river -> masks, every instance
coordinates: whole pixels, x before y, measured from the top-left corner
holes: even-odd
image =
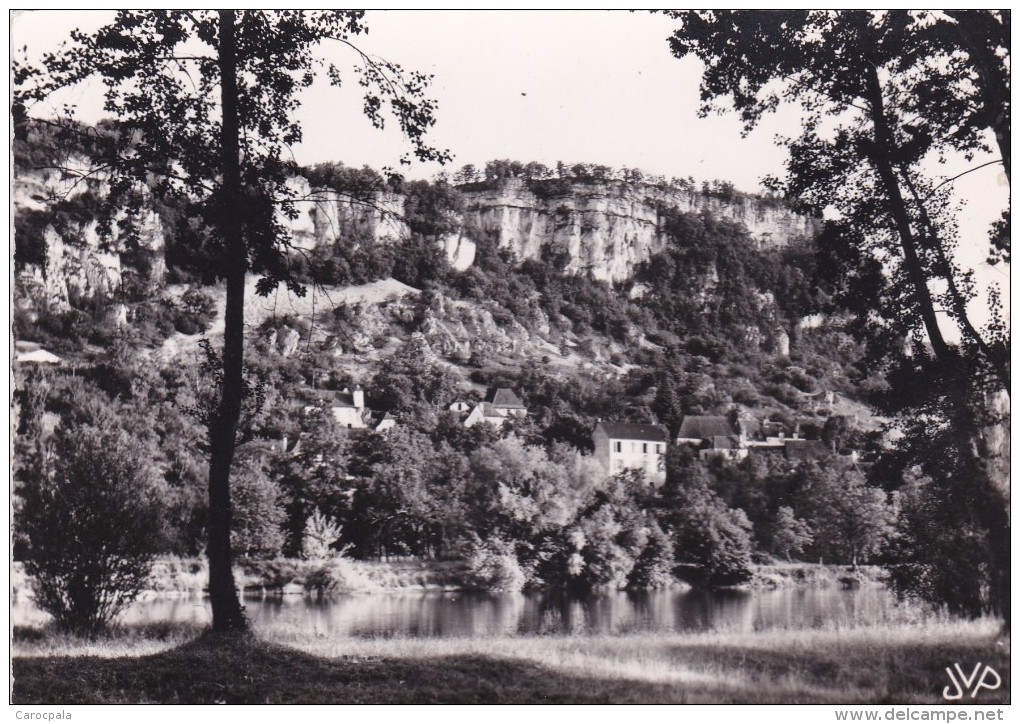
[[[856,589],[800,587],[744,591],[669,590],[645,593],[620,592],[580,597],[559,593],[496,594],[426,591],[346,595],[324,600],[297,595],[245,599],[245,606],[256,630],[300,629],[326,636],[385,637],[444,637],[561,634],[587,635],[650,632],[752,631],[778,628],[801,629],[874,623],[902,619],[903,613],[891,593],[879,585],[867,585]],[[120,618],[125,624],[171,621],[205,624],[212,619],[207,598],[197,597],[152,598],[134,603]],[[12,602],[12,622],[16,625],[40,625],[48,618],[23,595]]]

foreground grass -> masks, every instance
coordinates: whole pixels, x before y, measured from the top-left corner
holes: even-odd
[[[1001,689],[980,694],[977,704],[1009,702],[1010,664],[1008,640],[997,639],[997,621],[866,626],[846,629],[746,633],[658,634],[442,639],[329,639],[296,629],[241,637],[168,629],[162,642],[154,640],[153,631],[125,632],[103,641],[85,642],[44,633],[15,632],[12,699],[16,703],[344,703],[940,703],[946,667],[958,662],[968,668],[979,662],[995,667],[1004,681]]]

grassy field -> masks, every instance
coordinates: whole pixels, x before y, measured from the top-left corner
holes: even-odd
[[[1010,697],[1009,639],[1000,638],[998,621],[943,621],[802,631],[608,636],[537,636],[448,639],[328,639],[295,629],[242,637],[217,635],[179,626],[155,626],[118,632],[106,640],[88,642],[39,630],[15,630],[12,701],[22,704],[120,703],[127,702],[192,703],[836,703],[941,703],[941,691],[948,681],[945,668],[957,662],[968,668],[979,662],[993,666],[1003,678],[1001,689],[980,693],[974,704],[1007,703]]]

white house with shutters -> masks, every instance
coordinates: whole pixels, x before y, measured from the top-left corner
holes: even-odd
[[[668,433],[664,428],[652,424],[617,422],[599,422],[592,434],[596,458],[610,474],[614,475],[623,471],[636,469],[642,471],[648,481],[654,484],[661,484],[665,479],[664,457],[666,452]]]

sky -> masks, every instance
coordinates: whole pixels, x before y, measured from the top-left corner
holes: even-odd
[[[429,95],[438,101],[437,123],[428,136],[434,144],[454,153],[453,169],[502,157],[551,165],[558,161],[637,167],[653,174],[729,180],[739,188],[754,192],[764,174],[780,172],[784,154],[772,139],[783,127],[782,119],[772,119],[745,140],[734,117],[697,118],[699,62],[672,58],[666,42],[674,23],[662,15],[621,11],[369,11],[366,17],[370,32],[356,41],[367,52],[435,76]],[[306,140],[293,150],[299,162],[341,161],[348,165],[394,166],[409,147],[395,127],[379,132],[361,114],[361,100],[354,75],[339,91],[321,79],[303,98],[301,114]],[[32,56],[52,48],[74,28],[93,29],[111,17],[107,12],[32,11],[21,15],[12,22],[13,46],[27,45]],[[88,115],[99,115],[95,94],[82,91],[73,97]],[[417,164],[406,171],[409,177],[427,177],[442,169],[437,166]],[[339,64],[356,62],[354,52],[337,45],[332,56]]]
[[[776,142],[777,134],[794,135],[798,132],[796,112],[786,110],[768,117],[745,138],[734,114],[698,117],[700,62],[691,58],[679,60],[671,56],[667,41],[676,23],[665,16],[643,12],[593,11],[368,11],[369,34],[356,40],[363,51],[435,76],[429,95],[438,102],[437,123],[428,136],[434,145],[449,149],[455,158],[446,170],[499,158],[554,164],[558,161],[636,167],[653,174],[732,182],[738,189],[755,192],[766,174],[782,175],[785,153]],[[303,96],[300,114],[305,140],[292,150],[299,164],[338,160],[350,166],[397,167],[400,156],[410,148],[395,127],[379,131],[361,114],[361,99],[354,76],[339,90],[320,80]],[[1007,272],[983,264],[988,226],[1008,201],[1008,188],[1000,168],[992,166],[964,177],[954,185],[964,206],[960,218],[963,258],[984,279],[1008,284]],[[12,47],[27,46],[30,59],[54,47],[75,27],[94,29],[112,17],[108,11],[28,11],[12,19]],[[80,103],[86,121],[101,116],[96,89],[83,88],[67,99]],[[935,171],[950,177],[987,159],[956,159]],[[411,178],[431,177],[441,168],[436,165],[417,164],[401,171]],[[330,54],[340,67],[357,61],[353,51],[338,45]]]

